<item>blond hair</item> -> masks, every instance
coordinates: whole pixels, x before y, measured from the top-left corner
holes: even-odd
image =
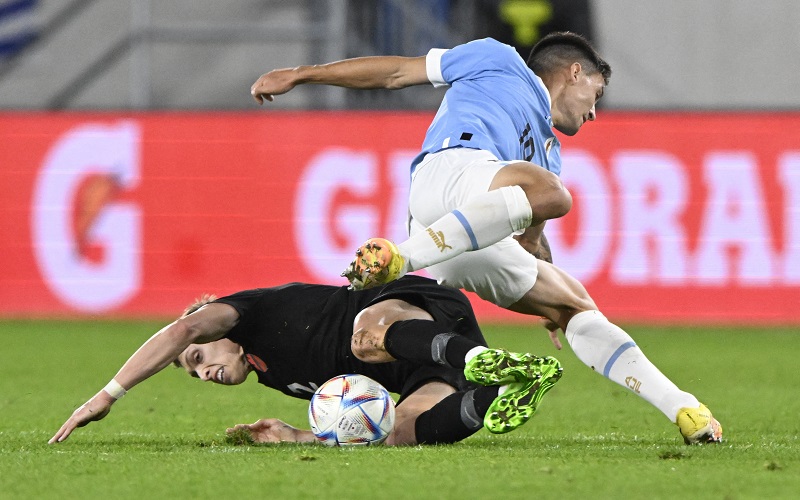
[[[210,294],[204,294],[198,298],[190,305],[184,310],[180,317],[180,319],[184,318],[202,308],[203,306],[216,300],[217,296]]]

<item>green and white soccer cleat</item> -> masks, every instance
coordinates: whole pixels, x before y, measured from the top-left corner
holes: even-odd
[[[502,385],[531,380],[542,374],[543,370],[555,367],[560,370],[560,363],[555,358],[549,357],[541,358],[529,353],[516,353],[501,349],[488,349],[478,354],[467,363],[464,370],[465,376],[469,381],[487,386],[494,385]]]
[[[713,443],[718,443],[722,442],[722,426],[713,416],[710,411],[705,405],[701,404],[699,408],[682,408],[677,415],[676,424],[678,426],[686,444],[689,445]]]
[[[563,370],[556,359],[548,358],[556,363],[544,364],[538,377],[532,380],[510,384],[505,393],[497,397],[490,406],[484,419],[484,427],[491,432],[497,434],[509,432],[526,423],[535,413],[543,397],[562,376]]]
[[[351,289],[359,290],[371,288],[389,283],[399,278],[404,274],[405,259],[401,256],[397,247],[391,241],[381,238],[371,238],[356,250],[356,257],[341,275],[349,280]]]

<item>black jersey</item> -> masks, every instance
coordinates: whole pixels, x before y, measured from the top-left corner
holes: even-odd
[[[441,286],[426,278],[408,276],[382,287],[360,291],[328,285],[293,283],[275,287],[243,291],[215,300],[233,306],[239,314],[239,323],[225,336],[243,347],[246,358],[255,369],[259,382],[291,396],[308,399],[321,384],[334,376],[346,373],[359,373],[375,379],[390,391],[405,395],[426,380],[441,379],[459,388],[466,382],[461,371],[446,367],[426,366],[401,360],[389,363],[364,363],[353,355],[350,344],[355,316],[369,305],[388,299],[401,299],[425,310],[438,322],[484,345],[485,341],[479,329],[470,305],[463,293],[452,288]]]

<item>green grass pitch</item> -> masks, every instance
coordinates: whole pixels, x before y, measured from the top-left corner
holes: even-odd
[[[630,391],[607,381],[578,362],[568,347],[557,353],[543,330],[533,326],[486,326],[485,333],[491,345],[558,356],[565,368],[564,377],[545,399],[535,417],[518,431],[496,437],[484,430],[456,445],[432,447],[332,449],[306,445],[236,446],[225,443],[224,428],[237,423],[249,423],[263,417],[277,417],[297,426],[307,427],[305,401],[290,399],[251,380],[239,387],[221,387],[194,380],[172,367],[132,390],[104,420],[80,429],[61,445],[45,444],[71,412],[102,387],[138,346],[161,326],[163,322],[57,321],[4,321],[0,322],[0,498],[188,498],[192,497],[301,499],[420,498],[450,499],[593,498],[796,498],[800,491],[800,390],[800,333],[794,328],[628,327],[629,332],[654,363],[680,386],[704,400],[723,424],[726,442],[719,446],[685,447],[674,425]]]

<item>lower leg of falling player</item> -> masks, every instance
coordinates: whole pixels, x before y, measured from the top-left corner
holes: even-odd
[[[459,418],[470,417],[462,422],[466,427],[458,425],[455,421],[434,426],[428,425],[425,429],[447,429],[441,432],[453,432],[457,429],[471,429],[472,414],[480,415],[484,426],[493,433],[506,433],[526,423],[535,413],[543,397],[562,376],[562,368],[557,359],[548,356],[543,358],[527,353],[516,353],[500,349],[490,349],[464,336],[451,331],[435,321],[421,320],[406,320],[392,323],[384,337],[384,348],[392,357],[424,364],[434,364],[463,369],[466,380],[482,385],[497,388],[488,406],[479,405],[476,414],[464,406],[469,399],[450,401],[450,405],[461,404],[464,411]],[[435,411],[436,418],[446,418]],[[488,393],[479,389],[477,395]],[[460,413],[455,412],[451,420]],[[478,401],[485,401],[482,396]]]

